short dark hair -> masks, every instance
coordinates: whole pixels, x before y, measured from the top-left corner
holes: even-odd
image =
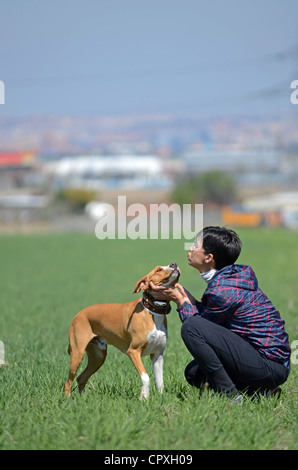
[[[237,234],[233,230],[217,226],[208,226],[198,233],[197,239],[202,238],[202,247],[207,254],[213,254],[216,269],[219,270],[228,265],[235,263],[241,251],[242,244]]]

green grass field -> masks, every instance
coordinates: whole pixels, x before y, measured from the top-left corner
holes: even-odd
[[[228,398],[201,395],[184,381],[184,369],[191,358],[180,337],[181,324],[174,306],[168,318],[169,334],[164,367],[165,390],[163,396],[155,392],[150,360],[144,357],[144,364],[151,378],[151,393],[149,402],[139,402],[140,379],[128,358],[110,345],[105,365],[89,381],[85,394],[81,396],[74,390],[71,400],[64,397],[63,386],[68,374],[69,358],[67,351],[69,325],[73,317],[81,308],[94,303],[132,300],[136,297],[131,293],[137,280],[157,264],[177,263],[183,272],[179,281],[200,299],[205,287],[197,272],[188,266],[183,241],[175,240],[98,241],[94,235],[65,234],[34,236],[0,236],[1,279],[0,338],[5,344],[5,359],[9,366],[0,368],[0,449],[82,449],[129,450],[256,449],[297,449],[297,387],[298,365],[293,364],[289,379],[282,387],[282,398],[253,402],[246,398],[243,406],[234,406]],[[244,246],[239,262],[252,265],[262,288],[282,314],[291,342],[298,339],[297,316],[298,307],[297,290],[298,268],[297,233],[280,230],[239,230]]]

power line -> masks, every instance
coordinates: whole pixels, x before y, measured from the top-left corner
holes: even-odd
[[[264,55],[260,57],[256,58],[210,63],[197,63],[180,66],[161,68],[136,69],[116,70],[111,73],[102,73],[80,74],[26,77],[20,78],[6,78],[6,82],[9,87],[24,87],[40,85],[50,85],[56,83],[70,82],[111,81],[119,81],[126,79],[168,75],[181,75],[192,73],[202,73],[218,69],[244,68],[245,67],[264,66],[271,63],[281,62],[298,58],[298,45],[293,45],[284,50]]]

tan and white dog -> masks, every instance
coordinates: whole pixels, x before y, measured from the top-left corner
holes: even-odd
[[[163,354],[167,339],[167,322],[166,315],[170,312],[171,308],[168,301],[155,299],[152,295],[149,284],[151,280],[156,285],[173,286],[179,279],[180,271],[176,264],[173,263],[167,266],[157,266],[137,282],[133,293],[139,293],[142,287],[144,291],[142,298],[124,304],[116,303],[99,304],[90,306],[80,311],[74,318],[69,329],[69,344],[68,351],[70,355],[70,362],[69,375],[64,388],[66,396],[70,396],[72,384],[86,350],[88,358],[87,366],[77,379],[79,392],[83,391],[88,380],[104,363],[107,353],[107,345],[111,344],[127,355],[131,360],[140,376],[142,383],[140,399],[149,397],[149,377],[141,360],[141,356],[150,355],[153,368],[156,389],[163,392]]]

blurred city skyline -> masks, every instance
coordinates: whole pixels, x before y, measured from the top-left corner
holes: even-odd
[[[218,0],[213,2],[168,0],[145,2],[130,0],[123,2],[116,0],[88,0],[84,2],[73,0],[42,2],[34,0],[7,2],[1,0],[0,5],[2,23],[0,33],[0,79],[5,83],[5,104],[0,106],[0,117],[12,116],[97,114],[102,115],[161,113],[185,114],[192,113],[205,116],[283,113],[297,116],[297,109],[290,101],[292,80],[298,79],[298,4],[296,0],[267,0],[244,2],[233,0]]]
[[[298,0],[252,0],[248,2],[236,0],[152,0],[148,2],[137,0],[53,0],[49,2],[37,0],[0,1],[1,28],[0,33],[0,231],[31,230],[93,230],[87,208],[89,203],[117,203],[118,194],[127,194],[131,203],[170,202],[176,188],[191,176],[212,178],[212,189],[217,188],[221,178],[231,177],[229,184],[238,187],[234,202],[242,202],[243,207],[214,208],[214,201],[209,201],[203,215],[211,222],[251,224],[251,210],[254,225],[298,227],[298,199],[297,190],[298,160],[297,105],[292,98],[291,84],[298,79]]]

